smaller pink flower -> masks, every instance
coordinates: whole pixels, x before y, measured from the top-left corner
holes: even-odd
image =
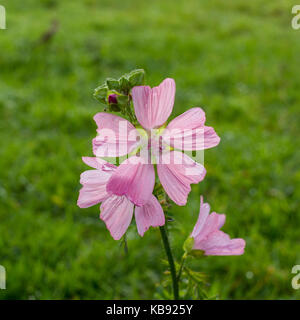
[[[194,238],[194,244],[193,249],[197,250],[201,250],[205,252],[205,255],[217,255],[221,256],[228,255],[243,255],[245,246],[245,242],[242,238],[231,239],[227,234],[220,230],[223,225],[224,225],[226,216],[223,214],[218,214],[214,212],[210,213],[210,207],[208,203],[203,203],[203,198],[201,195],[200,200],[201,202],[200,207],[200,211],[197,223],[196,224],[191,235],[192,238]]]
[[[83,157],[82,159],[86,164],[95,169],[96,170],[88,170],[82,173],[80,178],[80,182],[83,186],[80,191],[77,204],[80,208],[84,208],[92,206],[102,202],[100,209],[101,212],[100,217],[105,223],[107,228],[115,240],[119,240],[127,230],[131,222],[133,216],[133,212],[135,211],[135,218],[139,235],[143,236],[150,226],[155,227],[165,225],[165,218],[163,210],[156,197],[152,194],[143,206],[136,206],[134,210],[134,204],[125,195],[119,196],[108,192],[106,187],[110,178],[117,168],[116,166],[96,157]]]

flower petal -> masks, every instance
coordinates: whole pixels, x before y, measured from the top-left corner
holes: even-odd
[[[205,255],[240,255],[244,253],[245,244],[244,240],[239,238],[235,239],[231,239],[227,234],[219,230],[217,230],[210,234],[207,239],[203,240],[202,242],[198,244],[198,248],[195,249],[200,249],[205,251]]]
[[[152,164],[145,164],[143,159],[139,157],[133,156],[124,161],[116,170],[108,182],[107,187],[107,191],[119,196],[126,195],[136,206],[141,206],[147,203],[153,191],[155,180],[155,175],[154,168]]]
[[[105,183],[108,181],[112,174],[113,173],[103,171],[98,169],[96,170],[88,170],[83,172],[80,177],[80,183],[83,185],[97,185]]]
[[[185,205],[187,200],[188,195],[191,189],[190,184],[199,182],[203,180],[205,176],[206,172],[205,168],[201,165],[192,160],[191,158],[184,154],[177,151],[173,151],[162,155],[162,162],[159,164],[157,164],[157,170],[160,181],[165,190],[168,195],[176,204],[181,205]]]
[[[139,144],[139,133],[131,123],[125,119],[109,113],[102,112],[95,115],[94,119],[98,127],[97,131],[99,135],[93,139],[93,151],[96,156],[101,157],[115,157],[122,156],[126,155],[134,150]]]
[[[225,222],[225,218],[224,215],[213,212],[209,215],[207,217],[203,227],[202,227],[201,231],[196,234],[195,239],[195,244],[200,242],[204,239],[209,236],[209,234],[214,232],[218,230],[222,222]]]
[[[217,214],[216,212],[212,212],[212,216],[213,214],[217,215],[218,219],[218,229],[221,229],[225,223],[226,219],[226,215],[224,214]]]
[[[167,78],[157,87],[152,88],[152,89],[148,86],[137,86],[132,89],[132,95],[134,107],[136,116],[139,122],[143,127],[147,129],[151,129],[162,125],[166,122],[172,111],[174,103],[176,87],[174,79]]]
[[[94,157],[82,157],[83,162],[89,166],[93,168],[98,169],[105,171],[115,170],[117,167],[114,165],[100,158]]]
[[[201,108],[197,107],[195,107],[188,110],[182,114],[173,119],[168,125],[167,128],[171,129],[169,130],[176,129],[184,129],[188,128],[193,129],[195,128],[204,126],[205,120],[206,120],[205,116],[205,112]]]
[[[136,207],[135,210],[135,218],[139,235],[143,236],[145,232],[149,229],[150,226],[154,227],[161,226],[165,224],[165,218],[163,210],[160,204],[157,199],[154,195],[151,195],[150,200],[144,205],[140,207]]]
[[[208,127],[204,125],[205,121],[205,112],[200,108],[192,108],[187,111],[174,119],[169,124],[165,130],[163,134],[163,138],[164,142],[176,149],[191,151],[192,150],[201,150],[214,147],[220,143],[220,139],[212,127]]]
[[[203,198],[201,195],[200,200],[200,210],[197,222],[195,226],[191,235],[192,237],[196,238],[197,236],[202,230],[205,224],[210,211],[210,205],[207,203],[203,203]]]
[[[124,196],[121,197],[113,195],[111,196],[102,203],[100,208],[101,212],[100,217],[105,223],[107,228],[110,232],[112,237],[116,240],[119,240],[124,234],[128,228],[131,222],[133,214],[133,203]]]
[[[206,149],[214,147],[218,145],[221,139],[220,138],[215,131],[213,127],[204,126],[204,149]]]
[[[80,191],[78,200],[77,204],[80,208],[84,208],[92,206],[104,200],[109,196],[106,190],[106,185],[111,176],[111,172],[107,172],[100,170],[87,170],[81,174],[80,182],[83,186]]]

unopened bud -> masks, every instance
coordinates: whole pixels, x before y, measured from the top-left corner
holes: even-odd
[[[183,248],[186,254],[188,254],[193,250],[194,242],[194,238],[190,237],[189,238],[188,237],[184,243]]]
[[[128,96],[126,95],[119,95],[118,98],[118,106],[119,104],[121,108],[127,108],[128,106]]]
[[[113,78],[108,78],[107,80],[106,78],[106,83],[109,89],[112,90],[119,91],[120,87],[120,85],[119,81]]]
[[[131,71],[128,75],[128,79],[131,87],[143,85],[144,83],[145,71],[142,69],[138,69]]]
[[[94,97],[98,100],[103,103],[106,103],[107,93],[108,93],[108,89],[106,85],[104,85],[97,87],[94,91]]]
[[[119,81],[120,85],[120,89],[122,92],[123,93],[127,95],[130,88],[130,84],[128,79],[124,76],[122,76]]]
[[[108,103],[111,104],[116,104],[118,103],[117,98],[118,95],[116,94],[110,94],[108,98]]]

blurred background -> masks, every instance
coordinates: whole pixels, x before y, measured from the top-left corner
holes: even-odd
[[[165,268],[160,261],[165,258],[158,229],[151,229],[140,239],[133,222],[128,233],[128,256],[122,246],[111,238],[99,216],[99,206],[79,210],[76,204],[79,188],[79,175],[88,167],[81,162],[81,156],[92,156],[91,139],[97,134],[93,116],[104,108],[92,97],[93,89],[109,77],[117,77],[136,68],[145,68],[149,85],[157,85],[166,77],[174,77],[177,87],[173,117],[193,106],[200,106],[206,111],[207,125],[214,127],[221,138],[221,145],[205,152],[206,180],[193,188],[187,207],[172,207],[175,220],[172,225],[171,240],[176,257],[181,258],[182,243],[191,231],[198,215],[200,193],[204,195],[214,211],[227,214],[227,221],[223,229],[233,237],[245,237],[247,244],[245,255],[237,257],[210,257],[192,262],[194,270],[206,272],[209,278],[208,294],[223,299],[300,299],[300,291],[292,288],[292,266],[300,264],[299,161],[299,129],[300,75],[299,71],[300,31],[291,28],[293,1],[233,0],[146,1],[130,0],[26,0],[3,0],[0,4],[6,7],[7,30],[0,30],[0,262],[7,270],[7,290],[0,290],[0,299],[154,299],[157,295]]]

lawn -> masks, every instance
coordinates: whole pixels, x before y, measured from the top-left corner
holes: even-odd
[[[141,239],[133,222],[127,235],[129,252],[126,256],[120,242],[113,241],[99,216],[99,206],[81,210],[76,204],[79,188],[79,175],[88,168],[81,160],[81,155],[92,156],[91,139],[97,134],[93,116],[104,108],[92,97],[93,89],[108,77],[117,77],[135,68],[145,68],[149,85],[157,85],[166,77],[174,78],[177,86],[175,106],[172,118],[194,106],[200,106],[205,110],[208,125],[213,126],[221,137],[219,147],[205,151],[206,179],[198,185],[194,185],[186,207],[172,206],[173,223],[170,231],[172,246],[177,257],[182,255],[182,243],[190,233],[198,215],[200,193],[211,205],[213,210],[228,214],[224,230],[232,236],[245,238],[247,245],[244,256],[228,257],[209,257],[190,262],[194,269],[205,272],[209,276],[208,294],[223,299],[300,299],[300,292],[291,288],[292,267],[300,263],[300,219],[299,204],[300,192],[299,149],[296,144],[299,134],[300,79],[299,75],[300,31],[291,29],[291,9],[295,2],[288,0],[267,1],[221,0],[160,1],[32,0],[2,0],[7,16],[7,30],[0,30],[0,169],[0,264],[5,266],[7,274],[7,290],[0,290],[0,299],[152,299],[158,296],[165,268],[161,261],[165,258],[158,229],[151,229]]]

